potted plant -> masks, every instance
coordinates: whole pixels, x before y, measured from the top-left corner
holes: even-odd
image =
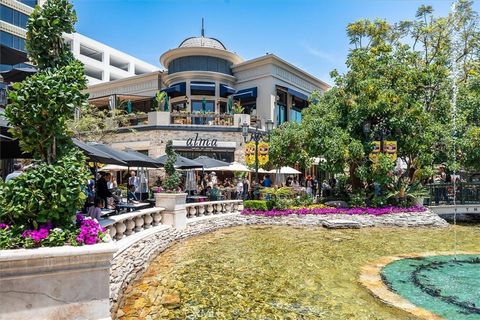
[[[249,126],[250,124],[250,115],[246,114],[244,114],[244,110],[245,110],[243,106],[242,107],[239,101],[235,102],[232,109],[234,116],[234,125],[236,125],[240,126],[244,123],[247,123]]]
[[[161,91],[157,91],[155,98],[156,103],[154,106],[154,110],[148,113],[148,125],[166,125],[170,124],[170,114],[168,102],[168,97],[166,93]]]
[[[155,194],[156,206],[166,208],[162,213],[162,223],[172,225],[178,228],[183,228],[186,224],[186,215],[185,206],[187,194],[181,191],[180,187],[181,178],[181,174],[175,170],[175,164],[177,155],[173,148],[171,140],[167,142],[166,147],[167,160],[165,164],[166,178],[163,184],[163,191]]]

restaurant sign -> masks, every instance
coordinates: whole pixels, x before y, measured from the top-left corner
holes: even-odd
[[[224,141],[219,141],[215,138],[201,138],[197,132],[194,137],[189,138],[185,140],[172,140],[173,147],[184,147],[190,149],[207,149],[228,148],[236,148],[236,142]]]

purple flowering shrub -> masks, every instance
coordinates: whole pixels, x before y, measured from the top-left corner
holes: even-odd
[[[260,210],[246,209],[242,211],[242,215],[254,215],[270,217],[279,216],[286,216],[294,214],[301,215],[313,214],[314,215],[340,214],[355,215],[368,215],[379,216],[387,214],[413,212],[423,212],[427,210],[424,206],[414,206],[405,208],[403,207],[386,206],[388,207],[376,208],[367,207],[363,208],[332,208],[328,207],[324,208],[300,208],[279,210],[275,209],[264,211]]]
[[[105,229],[99,225],[99,223],[95,219],[89,218],[85,218],[82,214],[77,214],[77,221],[80,225],[80,231],[76,238],[77,243],[81,245],[84,244],[88,245],[95,244],[98,242],[100,242],[105,235]]]
[[[17,226],[9,225],[4,223],[0,223],[0,249],[30,248],[62,246],[68,244],[74,246],[94,244],[108,240],[105,231],[95,219],[86,218],[81,214],[77,214],[77,220],[75,225],[68,226],[64,228],[53,228],[52,223],[41,224],[35,229],[26,229],[24,225]]]

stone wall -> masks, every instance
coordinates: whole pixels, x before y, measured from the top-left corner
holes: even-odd
[[[98,244],[93,246],[73,247],[69,246],[50,248],[8,250],[0,250],[0,319],[28,320],[33,319],[74,319],[81,320],[110,319],[109,288],[110,279],[109,275],[111,259],[116,248],[110,244]]]
[[[111,289],[110,294],[113,318],[115,318],[118,308],[122,306],[122,294],[135,279],[145,271],[150,261],[177,241],[188,237],[210,232],[222,228],[244,225],[284,225],[308,227],[313,226],[323,226],[330,222],[343,222],[347,221],[354,222],[360,227],[447,227],[448,223],[430,211],[418,213],[399,213],[380,216],[358,215],[312,215],[300,216],[294,215],[278,217],[249,216],[245,215],[215,216],[211,219],[192,222],[188,224],[186,229],[180,230],[169,228],[139,241],[116,256],[112,259],[111,278]]]

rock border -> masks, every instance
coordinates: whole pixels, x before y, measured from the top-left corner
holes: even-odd
[[[417,258],[435,256],[440,256],[460,254],[480,254],[480,251],[445,252],[439,251],[433,251],[435,252],[418,253],[404,254],[393,256],[384,257],[362,267],[359,279],[360,284],[369,290],[372,295],[388,305],[405,311],[421,319],[436,320],[445,319],[426,309],[417,306],[405,298],[392,291],[384,282],[381,275],[382,269],[387,265],[395,261],[410,258]]]
[[[361,228],[370,227],[445,227],[450,226],[447,222],[431,211],[423,211],[425,212],[397,213],[378,216],[368,215],[353,215],[339,214],[317,215],[299,215],[293,214],[288,216],[270,217],[251,215],[234,214],[226,216],[222,215],[215,215],[189,221],[186,228],[181,230],[170,227],[166,229],[162,229],[141,239],[114,256],[111,263],[110,288],[110,297],[112,317],[115,318],[118,309],[123,306],[122,296],[130,284],[142,275],[152,260],[172,245],[182,239],[207,233],[223,228],[245,225],[260,225],[306,227],[322,227],[327,224],[331,225],[340,222],[350,221]]]

